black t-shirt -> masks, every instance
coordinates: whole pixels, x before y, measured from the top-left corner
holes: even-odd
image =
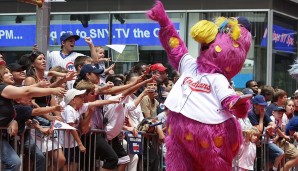
[[[1,96],[0,97],[0,125],[1,127],[5,127],[14,119],[15,115],[15,111],[13,105],[13,101],[10,99],[5,98]],[[2,92],[7,85],[1,83],[0,86],[0,92],[2,95]]]
[[[20,105],[22,104],[18,104],[14,106],[15,108],[16,113],[16,117],[15,119],[18,123],[18,133],[22,133],[24,131],[25,127],[25,123],[27,120],[31,118],[33,108],[30,106]]]
[[[37,97],[33,98],[35,99],[35,103],[39,105],[41,107],[43,107],[50,106],[51,96],[52,95],[48,95],[48,96]]]

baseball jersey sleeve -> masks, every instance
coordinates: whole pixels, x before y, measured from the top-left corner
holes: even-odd
[[[196,68],[197,64],[196,63],[196,59],[190,55],[189,54],[185,54],[180,61],[178,71],[182,74],[184,72],[188,71],[190,69]]]
[[[212,79],[215,80],[211,84],[213,87],[219,101],[221,102],[226,98],[232,95],[236,95],[235,91],[234,90],[230,85],[227,79],[223,75],[219,74],[216,74],[217,78],[216,79]]]

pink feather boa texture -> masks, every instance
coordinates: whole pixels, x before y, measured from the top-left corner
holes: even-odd
[[[240,125],[235,118],[231,118],[221,124],[212,125],[201,123],[183,116],[181,114],[170,111],[168,114],[167,123],[167,127],[171,127],[171,133],[167,134],[166,141],[167,152],[166,155],[166,167],[167,171],[217,171],[221,170],[224,171],[232,171],[232,161],[238,152],[240,145],[243,142],[241,129]],[[191,141],[190,141],[184,137],[188,134],[192,134],[193,136]],[[222,143],[215,140],[219,137],[221,137]]]
[[[147,12],[147,16],[151,19],[158,22],[160,25],[159,38],[163,47],[166,51],[168,56],[168,60],[171,65],[177,70],[178,70],[179,63],[181,58],[188,52],[187,48],[185,44],[181,39],[173,24],[168,17],[162,4],[160,1],[156,1],[155,5],[152,9]],[[170,38],[176,38],[179,40],[179,44],[176,48],[172,48],[170,47],[168,41],[169,43]]]
[[[246,103],[235,106],[231,111],[230,108],[230,103],[234,104],[239,97],[238,95],[234,95],[230,96],[223,100],[222,105],[225,110],[230,110],[231,113],[238,118],[246,118],[249,110],[251,108],[251,104],[250,100],[247,100]]]
[[[235,118],[231,118],[222,123],[212,125],[203,123],[190,119],[179,113],[169,111],[167,126],[171,128],[171,133],[168,134],[166,139],[167,153],[166,162],[168,171],[195,170],[231,170],[232,166],[232,160],[238,151],[239,147],[242,142],[242,137],[241,128]],[[203,73],[218,73],[222,74],[229,80],[237,74],[241,69],[246,58],[251,42],[251,34],[245,28],[241,28],[241,37],[235,42],[239,45],[236,49],[234,46],[235,44],[228,34],[217,35],[213,43],[209,44],[206,50],[200,51],[200,55],[197,59],[198,72]],[[173,24],[168,17],[162,3],[157,0],[155,6],[147,12],[147,16],[153,20],[158,22],[160,26],[159,37],[160,41],[168,56],[168,60],[173,67],[178,70],[179,64],[182,57],[189,52],[185,44],[179,36]],[[250,101],[240,105],[235,106],[234,110],[230,110],[230,104],[234,104],[239,97],[235,94],[224,99],[221,104],[224,110],[229,111],[238,118],[245,118],[250,108]],[[168,44],[173,37],[180,43],[176,46],[172,47]],[[219,137],[223,138],[223,143],[219,148],[217,139]],[[193,136],[191,142],[185,138],[190,132]],[[220,46],[222,50],[220,53],[215,52],[215,46]]]

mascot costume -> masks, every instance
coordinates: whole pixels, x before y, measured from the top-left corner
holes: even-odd
[[[168,17],[161,2],[157,1],[154,7],[147,12],[148,17],[160,24],[159,38],[163,47],[166,51],[168,56],[168,60],[174,68],[180,72],[181,76],[169,94],[165,103],[169,110],[167,122],[167,130],[166,145],[167,149],[166,160],[166,166],[168,171],[227,171],[232,170],[232,160],[237,153],[242,142],[242,135],[241,128],[236,118],[245,118],[250,107],[249,98],[240,103],[236,102],[239,98],[235,93],[229,82],[242,68],[251,44],[250,22],[244,17],[232,18],[218,17],[213,21],[201,20],[191,28],[191,37],[201,44],[200,54],[197,59],[189,55],[186,46],[179,36],[172,23]]]

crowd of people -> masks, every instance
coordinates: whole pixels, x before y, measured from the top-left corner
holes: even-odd
[[[155,127],[154,132],[158,137],[160,144],[148,143],[150,156],[149,162],[150,170],[155,171],[160,169],[160,155],[158,147],[162,147],[162,152],[166,152],[165,146],[160,145],[164,142],[166,129],[167,107],[163,104],[169,92],[179,77],[179,73],[175,72],[171,73],[172,79],[168,75],[169,71],[161,62],[150,65],[140,62],[123,74],[114,74],[115,64],[108,65],[111,59],[104,56],[104,47],[95,47],[91,38],[84,38],[90,49],[91,57],[73,51],[76,42],[81,37],[65,32],[61,37],[61,50],[45,54],[39,52],[36,45],[31,53],[22,55],[17,62],[7,64],[0,53],[0,111],[0,127],[7,127],[7,131],[3,129],[2,134],[1,160],[5,170],[19,170],[21,163],[21,159],[10,143],[14,136],[24,135],[24,151],[33,163],[32,168],[38,170],[93,170],[96,166],[96,159],[100,158],[102,170],[138,171],[138,162],[143,157],[135,154],[129,154],[126,148],[126,141],[122,134],[122,130],[131,132],[134,136],[138,136],[138,128],[145,118],[161,124]],[[252,94],[251,107],[247,118],[238,118],[242,128],[244,140],[239,153],[235,159],[234,166],[241,170],[249,170],[260,169],[263,164],[260,159],[266,157],[261,152],[262,137],[266,137],[265,144],[269,159],[265,164],[274,170],[288,170],[298,164],[298,150],[292,140],[298,138],[298,90],[291,96],[285,91],[281,89],[275,89],[267,85],[258,86],[257,81],[249,80],[242,91],[235,91],[239,95]],[[66,123],[77,129],[61,132],[53,129],[53,124],[56,120]],[[105,134],[92,133],[90,129],[98,129],[105,130]],[[145,140],[150,142],[150,137]]]
[[[297,118],[298,110],[298,91],[289,94],[284,90],[278,88],[274,88],[268,85],[264,85],[258,86],[258,82],[254,80],[250,80],[246,82],[246,87],[241,91],[236,91],[239,95],[252,94],[251,108],[246,119],[238,119],[243,131],[244,141],[235,162],[236,162],[235,166],[242,170],[255,170],[253,169],[261,170],[264,168],[269,168],[273,170],[288,170],[294,167],[298,169],[298,150],[295,143],[297,139],[298,117]],[[261,151],[265,149],[265,153]]]
[[[61,37],[61,50],[45,54],[39,51],[37,46],[33,47],[32,53],[24,54],[15,63],[6,64],[5,60],[1,54],[0,59],[0,82],[1,94],[0,99],[1,107],[0,127],[7,128],[2,131],[1,161],[4,170],[19,170],[21,166],[21,159],[11,143],[15,136],[24,136],[24,153],[31,161],[31,168],[38,170],[92,170],[98,167],[96,162],[99,157],[101,161],[101,170],[117,170],[122,171],[127,170],[131,171],[138,170],[138,161],[142,156],[128,153],[122,131],[128,131],[137,136],[139,126],[145,118],[151,118],[153,123],[164,123],[157,126],[152,133],[157,135],[159,141],[153,147],[150,137],[145,138],[152,146],[147,147],[150,154],[149,170],[158,170],[160,166],[159,147],[165,140],[165,122],[167,115],[167,109],[163,104],[168,92],[177,79],[179,73],[175,73],[175,78],[168,78],[168,69],[161,63],[149,65],[140,62],[124,74],[114,74],[114,64],[108,65],[111,59],[104,56],[104,47],[95,47],[91,38],[84,38],[90,49],[91,57],[74,51],[75,43],[80,37],[69,33],[64,33]],[[77,129],[72,129],[60,132],[52,127],[57,120]],[[91,132],[95,129],[105,130],[105,135]]]

